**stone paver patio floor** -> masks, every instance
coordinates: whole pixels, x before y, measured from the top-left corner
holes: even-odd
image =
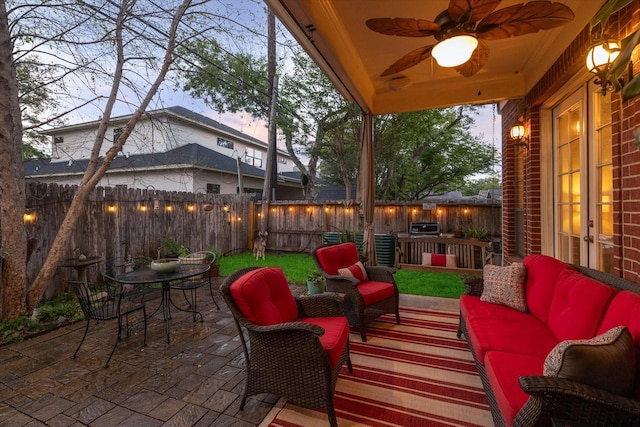
[[[191,313],[172,310],[171,343],[166,344],[164,323],[159,313],[151,318],[148,326],[147,347],[142,347],[142,326],[135,329],[130,337],[119,344],[108,368],[102,368],[115,339],[115,321],[91,324],[88,335],[75,360],[70,358],[83,334],[85,322],[78,322],[21,342],[0,347],[0,426],[137,426],[257,426],[278,400],[277,396],[267,394],[250,397],[243,411],[238,410],[244,383],[244,357],[233,319],[222,299],[216,295],[220,310],[211,302],[209,291],[206,287],[199,290],[197,302],[205,321],[193,323]],[[151,312],[159,299],[148,303]],[[418,306],[431,301],[422,297]],[[223,278],[217,278],[214,289]]]

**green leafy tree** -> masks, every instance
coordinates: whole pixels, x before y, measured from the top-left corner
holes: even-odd
[[[319,155],[334,142],[331,137],[336,136],[336,129],[359,115],[356,106],[346,102],[311,59],[299,48],[293,48],[292,69],[287,71],[280,66],[277,117],[277,126],[284,138],[287,151],[300,171],[307,185],[306,198],[313,198]],[[257,119],[268,120],[268,108],[266,60],[262,57],[244,53],[230,53],[214,43],[190,43],[181,50],[182,61],[181,66],[185,79],[183,87],[193,96],[203,99],[211,107],[224,112],[245,112]],[[335,158],[339,163],[342,158]]]

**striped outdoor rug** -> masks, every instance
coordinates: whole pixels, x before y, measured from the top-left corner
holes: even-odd
[[[401,325],[396,325],[393,316],[383,316],[367,329],[367,342],[362,344],[359,334],[351,333],[350,344],[353,373],[349,374],[345,366],[336,385],[335,403],[339,426],[489,426],[493,424],[480,379],[465,341],[456,337],[459,313],[408,308],[401,308]],[[282,398],[264,420],[261,426],[328,426],[328,420],[324,411],[301,408],[288,403],[281,404]]]

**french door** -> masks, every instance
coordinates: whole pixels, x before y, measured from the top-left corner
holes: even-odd
[[[555,190],[555,248],[557,258],[567,262],[591,267],[603,271],[612,272],[613,209],[611,122],[611,110],[610,95],[602,96],[599,91],[590,92],[586,90],[596,86],[591,85],[572,94],[553,109],[554,166]]]

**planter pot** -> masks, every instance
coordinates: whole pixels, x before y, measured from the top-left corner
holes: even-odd
[[[215,263],[212,266],[211,264],[210,273],[210,277],[219,277],[219,264]]]
[[[178,258],[180,263],[183,264],[203,264],[207,263],[207,259],[206,254],[205,254],[193,253],[195,254],[190,254],[185,256],[181,256]]]
[[[311,295],[322,293],[326,290],[325,289],[326,285],[324,281],[317,282],[313,281],[307,281],[308,293]]]

